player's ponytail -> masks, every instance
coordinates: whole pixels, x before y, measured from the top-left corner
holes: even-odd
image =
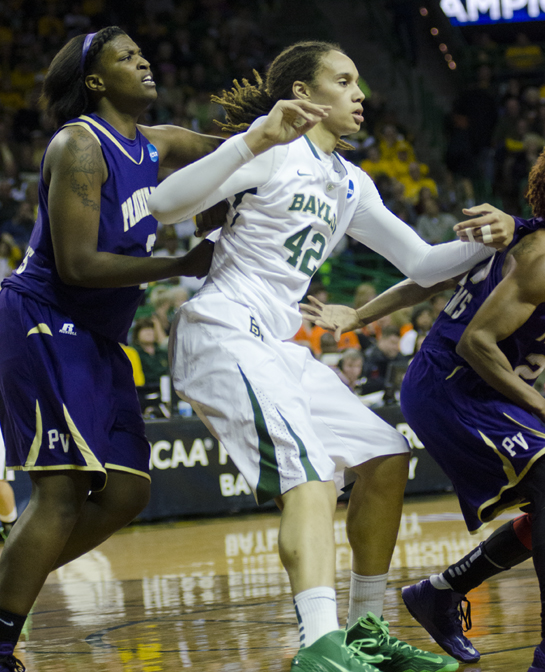
[[[251,84],[247,79],[242,79],[242,85],[234,79],[234,87],[229,91],[223,91],[222,96],[214,96],[210,99],[225,108],[226,122],[217,122],[225,132],[236,134],[247,129],[256,118],[268,114],[278,100],[293,99],[293,82],[302,81],[312,87],[320,70],[323,57],[333,50],[345,53],[338,45],[321,41],[306,41],[293,44],[282,51],[274,60],[268,69],[265,82],[255,70],[256,85]],[[349,144],[340,141],[338,147],[345,149],[353,149]]]
[[[531,170],[529,176],[528,188],[526,193],[526,197],[532,209],[533,215],[537,217],[545,218],[545,149],[540,155]]]
[[[96,62],[105,44],[117,36],[125,34],[123,30],[116,26],[109,26],[97,32],[85,43],[86,35],[79,35],[71,39],[54,57],[44,81],[42,98],[45,102],[47,115],[55,122],[57,126],[61,126],[69,120],[87,112],[92,111],[93,101],[85,82],[85,76]]]

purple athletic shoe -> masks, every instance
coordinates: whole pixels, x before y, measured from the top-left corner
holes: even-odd
[[[16,658],[12,655],[7,655],[3,656],[0,656],[0,672],[25,672],[25,668],[21,661]]]
[[[545,672],[545,655],[544,651],[545,645],[545,639],[540,646],[536,647],[532,664],[528,671],[529,672]]]
[[[416,584],[402,588],[402,598],[409,612],[446,652],[461,662],[467,663],[479,660],[480,654],[465,636],[462,624],[462,618],[466,626],[466,632],[471,628],[470,606],[464,596],[449,589],[441,590],[435,589],[429,580],[424,580]],[[466,601],[468,605],[466,613],[463,612],[462,601]]]

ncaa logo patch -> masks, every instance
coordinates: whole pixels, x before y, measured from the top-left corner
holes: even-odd
[[[158,151],[154,145],[150,143],[147,146],[150,158],[152,162],[156,162],[159,160],[159,156]]]
[[[349,199],[353,196],[354,192],[354,184],[352,180],[349,180],[348,184],[347,199]]]

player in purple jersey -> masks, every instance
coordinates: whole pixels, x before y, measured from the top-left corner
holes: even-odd
[[[533,556],[542,602],[542,642],[536,649],[529,672],[545,672],[545,459],[545,399],[532,385],[545,367],[545,228],[542,221],[545,214],[545,153],[530,174],[528,198],[536,217],[529,221],[517,220],[514,238],[507,248],[460,278],[455,292],[410,365],[402,386],[401,402],[403,414],[424,445],[448,474],[457,492],[468,529],[473,532],[507,508],[519,505],[526,514],[498,528],[488,539],[441,574],[403,589],[403,598],[409,610],[447,652],[464,662],[476,661],[481,656],[464,634],[462,617],[470,628],[470,616],[461,609],[466,593],[490,577]],[[337,336],[407,305],[412,305],[447,287],[449,282],[426,289],[405,280],[357,311],[342,306],[324,306],[315,300],[302,312],[322,327],[335,329]],[[488,206],[481,206],[498,219],[509,217]]]
[[[146,505],[149,495],[149,449],[128,359],[120,349],[143,294],[142,283],[180,275],[205,275],[210,264],[212,244],[205,242],[183,258],[151,258],[157,223],[147,210],[147,197],[156,186],[159,166],[177,169],[212,151],[222,140],[171,126],[147,127],[136,124],[139,116],[153,103],[157,95],[150,66],[133,40],[117,27],[107,27],[91,35],[74,37],[54,58],[43,85],[47,109],[60,128],[48,145],[41,168],[39,213],[26,257],[16,273],[3,284],[0,299],[0,422],[5,434],[8,468],[28,470],[33,486],[31,499],[5,544],[0,560],[0,672],[25,669],[13,655],[23,624],[49,572],[90,550],[133,519]]]

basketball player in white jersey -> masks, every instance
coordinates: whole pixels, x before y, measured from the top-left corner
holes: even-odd
[[[314,273],[345,233],[380,253],[415,281],[427,286],[465,271],[494,251],[481,244],[454,242],[432,247],[385,208],[369,176],[335,153],[342,136],[356,132],[364,118],[356,65],[336,45],[310,41],[289,47],[274,60],[263,83],[238,85],[219,100],[227,111],[226,129],[237,134],[209,156],[168,177],[149,198],[148,208],[162,223],[184,220],[227,197],[231,206],[217,243],[207,284],[181,309],[170,337],[174,385],[223,444],[261,503],[274,498],[282,511],[279,544],[280,556],[290,578],[300,630],[301,648],[292,663],[292,670],[405,672],[450,672],[459,666],[453,658],[423,652],[390,636],[387,623],[381,617],[389,565],[397,534],[408,467],[408,447],[403,437],[363,405],[328,367],[315,360],[307,349],[286,341],[296,333],[302,321],[297,307]],[[354,555],[347,631],[338,629],[335,595],[335,557],[333,519],[338,493],[352,485],[346,528]]]

